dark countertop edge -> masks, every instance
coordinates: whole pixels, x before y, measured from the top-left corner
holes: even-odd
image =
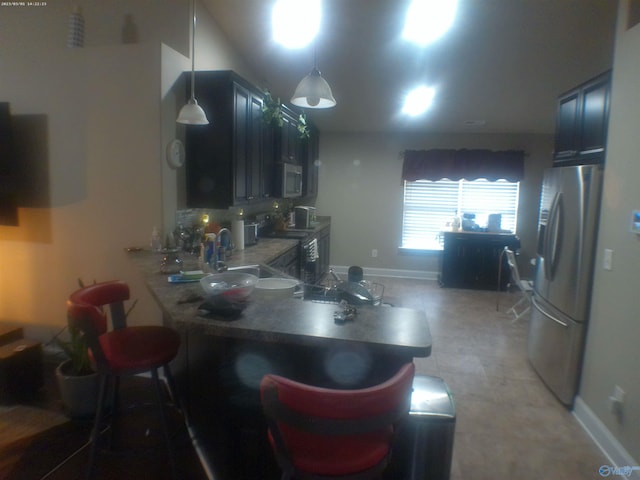
[[[185,328],[192,332],[199,331],[206,335],[216,335],[222,333],[224,337],[240,340],[252,340],[276,344],[289,344],[295,346],[321,347],[328,346],[361,344],[361,341],[352,339],[340,339],[333,337],[309,336],[302,336],[298,334],[273,331],[268,336],[252,334],[252,329],[241,326],[237,328],[230,328],[235,320],[221,320],[198,315],[188,319],[179,319],[174,323],[180,328]],[[432,343],[425,347],[419,347],[407,345],[389,345],[369,342],[367,346],[381,353],[397,354],[398,346],[403,350],[403,354],[415,358],[425,358],[430,356],[432,351]]]

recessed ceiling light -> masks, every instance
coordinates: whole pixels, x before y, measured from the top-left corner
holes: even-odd
[[[408,8],[403,33],[403,38],[414,43],[421,46],[425,46],[433,42],[442,36],[451,26],[455,18],[457,7],[457,0],[413,0]]]
[[[278,0],[274,5],[272,12],[272,21],[273,37],[276,42],[288,48],[295,49],[303,48],[313,41],[319,30],[321,15],[321,0]]]
[[[435,88],[422,86],[413,90],[407,94],[402,111],[404,113],[411,116],[416,116],[425,112],[430,106],[435,95]]]

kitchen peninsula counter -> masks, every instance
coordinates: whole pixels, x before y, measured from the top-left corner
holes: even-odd
[[[177,284],[168,282],[167,276],[158,272],[162,255],[148,251],[129,252],[129,258],[143,275],[146,285],[163,312],[166,322],[179,329],[187,328],[209,335],[274,343],[329,347],[341,342],[366,344],[369,348],[379,351],[392,352],[407,358],[430,356],[431,338],[425,313],[417,310],[398,308],[360,306],[354,320],[342,325],[334,324],[333,313],[338,309],[337,305],[305,301],[293,298],[274,301],[250,299],[246,308],[238,318],[232,320],[198,310],[204,299],[199,297],[203,293],[199,282]],[[257,245],[234,253],[232,258],[226,263],[230,266],[264,264],[296,243],[288,239],[264,239]],[[188,258],[183,257],[186,269],[196,268],[196,257]]]

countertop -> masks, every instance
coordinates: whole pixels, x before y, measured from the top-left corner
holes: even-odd
[[[221,337],[287,344],[329,347],[342,343],[356,343],[366,345],[374,350],[409,357],[425,357],[430,355],[432,340],[424,311],[392,307],[359,306],[355,319],[343,325],[334,323],[333,313],[340,308],[334,304],[318,303],[294,298],[274,300],[251,300],[238,318],[231,320],[198,309],[204,299],[183,303],[191,298],[203,294],[198,282],[177,284],[169,283],[166,275],[160,274],[159,269],[162,254],[144,251],[130,252],[128,256],[143,276],[148,288],[165,315],[165,319],[177,328]],[[287,239],[261,239],[259,244],[234,253],[233,257],[227,262],[229,266],[266,263],[295,245],[298,241]],[[188,264],[197,259],[185,259],[185,269],[190,268]]]

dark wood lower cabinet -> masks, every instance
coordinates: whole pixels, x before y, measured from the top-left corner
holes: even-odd
[[[268,265],[288,275],[296,278],[300,278],[300,273],[299,269],[300,261],[300,249],[299,245],[295,245]]]
[[[520,240],[516,235],[473,232],[444,232],[444,246],[441,265],[440,282],[443,287],[481,289],[494,290],[498,288],[498,283],[500,279],[500,289],[506,289],[510,277],[508,265],[505,258],[501,258],[501,253],[506,245],[511,250],[517,251],[520,247]]]

